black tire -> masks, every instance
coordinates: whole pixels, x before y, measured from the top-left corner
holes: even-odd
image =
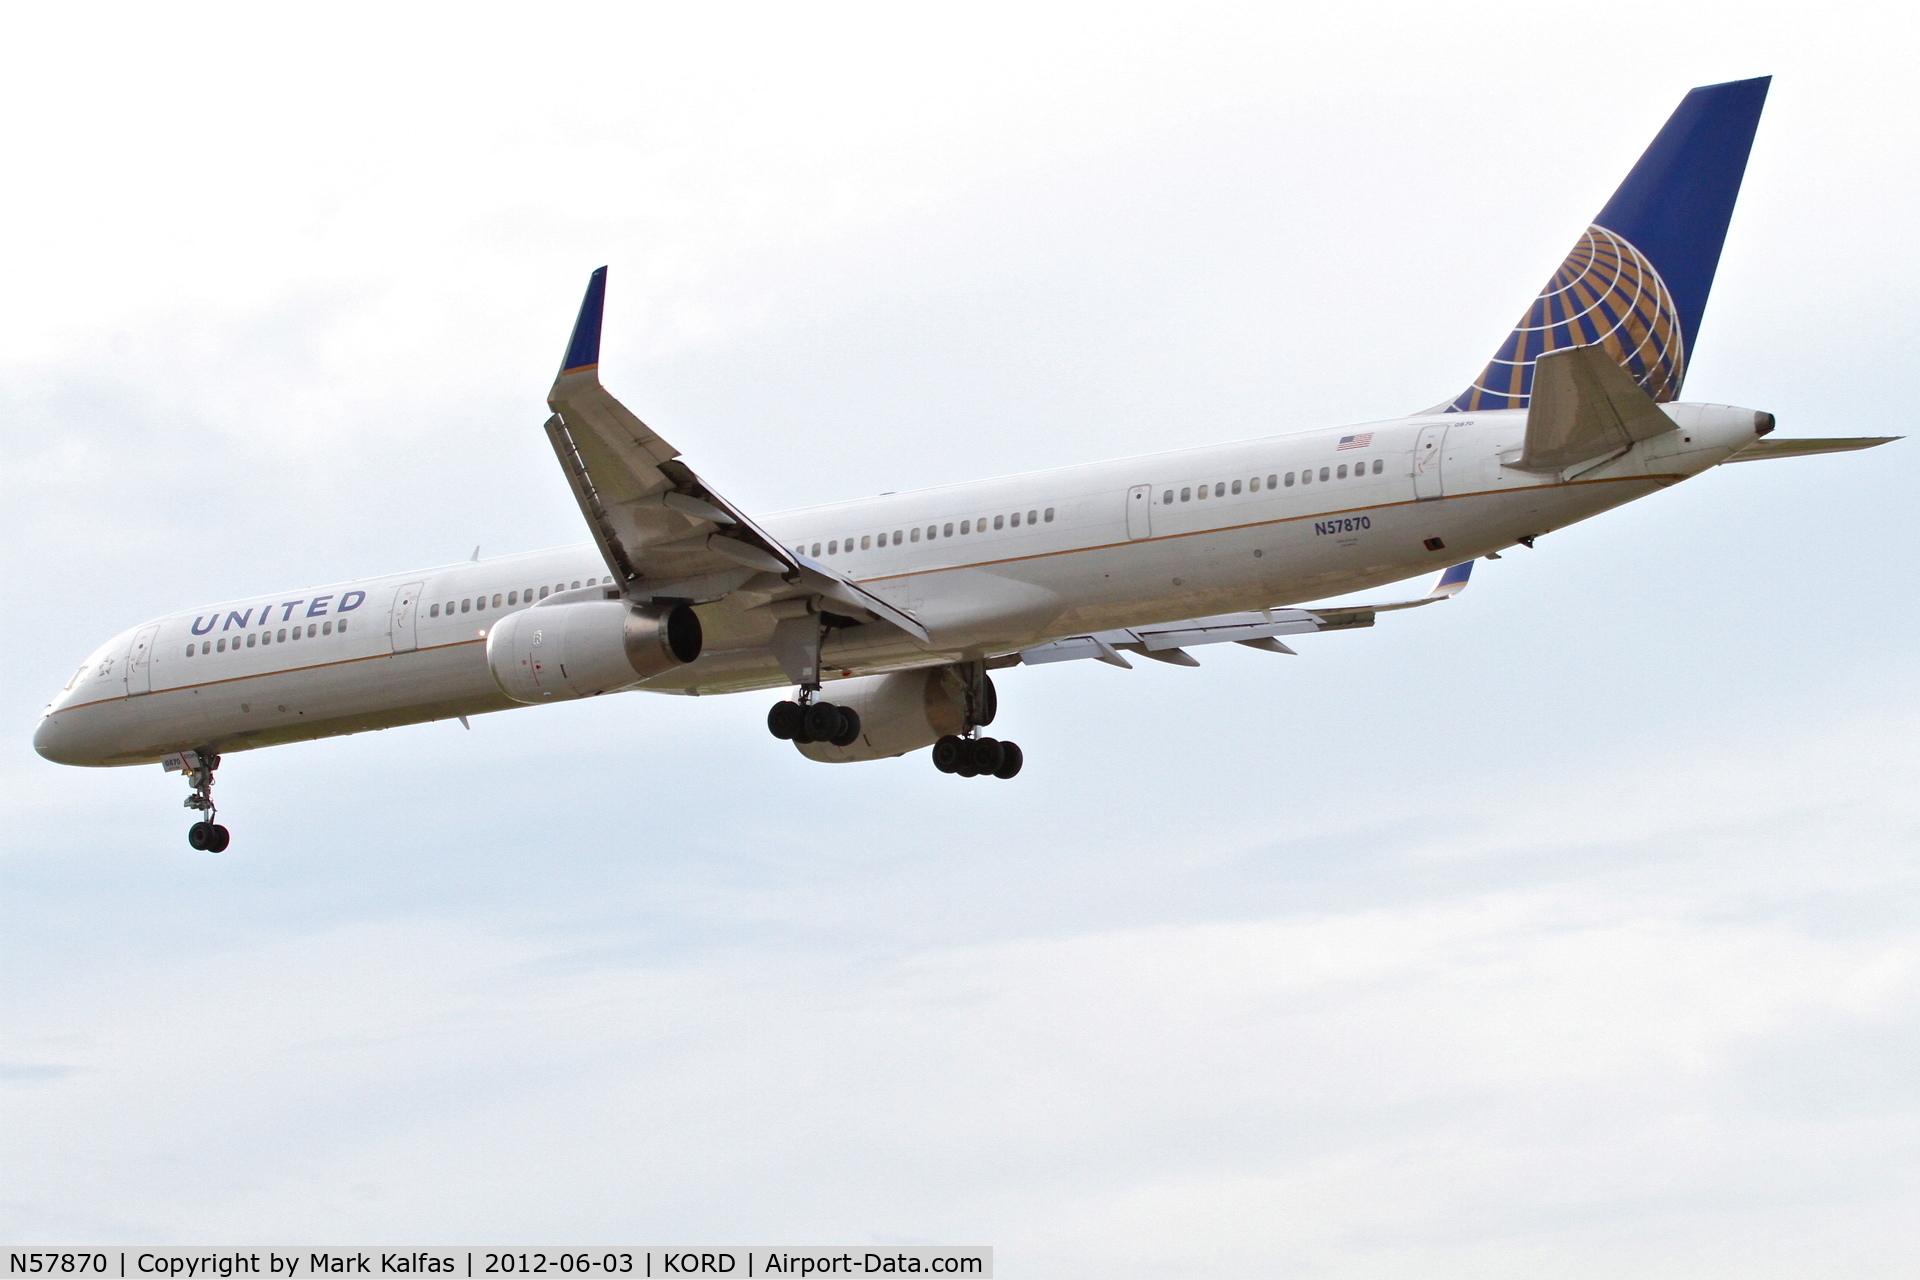
[[[957,735],[948,734],[942,737],[934,744],[932,751],[932,761],[937,770],[943,773],[955,773],[963,757],[966,741]]]
[[[230,833],[224,825],[212,824],[206,848],[208,852],[219,853],[224,852],[230,843]]]
[[[830,741],[833,746],[846,747],[858,740],[861,730],[861,718],[856,710],[844,706],[838,708],[840,719],[840,730]]]
[[[1024,757],[1021,748],[1014,742],[1004,741],[1000,744],[1002,752],[1002,759],[998,768],[993,771],[995,777],[1002,779],[1011,779],[1019,773],[1023,765]]]
[[[768,714],[767,721],[769,731],[777,740],[792,740],[800,733],[802,726],[803,710],[797,703],[790,701],[782,701],[773,705]]]
[[[978,776],[979,770],[966,758],[951,771],[956,776],[970,778]]]
[[[829,742],[837,736],[841,729],[840,709],[832,703],[815,702],[803,708],[802,725],[806,740],[816,742]]]
[[[191,848],[198,851],[207,851],[209,847],[210,832],[213,824],[206,821],[200,821],[191,825],[187,834],[187,839]]]
[[[992,774],[999,768],[1003,757],[1002,744],[996,739],[985,737],[974,740],[971,745],[970,756],[970,763],[977,774]]]

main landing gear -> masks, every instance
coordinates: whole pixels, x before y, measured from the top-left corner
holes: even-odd
[[[212,751],[182,752],[177,759],[170,757],[165,764],[168,771],[183,771],[192,791],[183,806],[206,815],[203,819],[192,824],[188,832],[188,843],[196,850],[217,853],[224,851],[230,843],[230,831],[216,822],[217,812],[211,793],[220,757]]]
[[[1018,744],[979,735],[980,729],[992,723],[998,711],[997,692],[984,664],[975,662],[961,668],[965,683],[965,733],[944,735],[934,743],[931,754],[934,766],[941,772],[964,777],[989,776],[1010,780],[1019,773],[1024,763],[1023,753]]]
[[[1019,773],[1025,761],[1022,750],[1015,742],[998,740],[990,737],[965,737],[958,735],[946,735],[937,741],[932,750],[932,761],[939,771],[965,777],[990,776],[1010,780]]]
[[[769,711],[767,722],[770,733],[778,739],[804,743],[823,742],[845,747],[856,741],[860,735],[861,721],[858,712],[851,708],[814,700],[813,691],[803,689],[800,702],[784,701],[775,704]]]

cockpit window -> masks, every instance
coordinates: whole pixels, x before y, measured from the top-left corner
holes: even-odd
[[[71,690],[87,672],[91,668],[91,663],[82,664],[66,684],[65,690]]]

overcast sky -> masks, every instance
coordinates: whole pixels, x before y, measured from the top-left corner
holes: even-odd
[[[9,1242],[988,1243],[1005,1277],[1909,1276],[1920,1257],[1920,931],[1915,441],[1860,455],[1727,468],[1482,565],[1461,599],[1273,655],[1222,645],[1196,670],[1078,663],[1002,674],[1000,732],[1028,753],[1015,783],[962,782],[906,760],[819,767],[764,734],[765,698],[618,698],[228,756],[218,787],[232,850],[193,854],[177,776],[48,765],[28,745],[38,711],[95,643],[149,616],[234,596],[584,540],[539,423],[586,273],[610,264],[603,379],[724,493],[757,510],[1401,414],[1454,395],[1483,362],[1689,86],[1776,76],[1686,394],[1776,412],[1782,436],[1910,432],[1918,175],[1908,6],[1732,4],[1077,7],[46,6],[9,15],[0,337],[7,750],[0,751],[0,1237]]]

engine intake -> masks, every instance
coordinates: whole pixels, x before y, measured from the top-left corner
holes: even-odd
[[[592,601],[526,609],[501,619],[488,633],[486,652],[491,676],[507,697],[526,704],[586,697],[624,688],[698,659],[703,645],[702,627],[696,613],[687,605],[651,605],[636,607],[620,601]]]

